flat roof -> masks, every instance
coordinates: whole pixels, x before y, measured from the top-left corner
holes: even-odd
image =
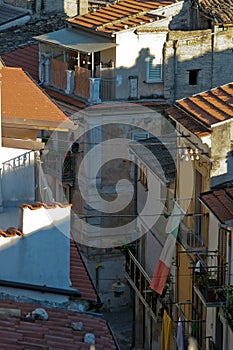
[[[33,38],[41,42],[48,43],[60,46],[77,51],[84,52],[88,52],[92,53],[101,51],[117,46],[111,39],[97,35],[88,33],[80,30],[78,31],[72,30],[67,28],[63,28],[63,29],[38,36]]]

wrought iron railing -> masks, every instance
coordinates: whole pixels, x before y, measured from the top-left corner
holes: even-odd
[[[28,151],[30,152],[25,152],[25,153],[15,157],[11,159],[6,161],[2,163],[3,172],[7,172],[16,170],[18,168],[28,166],[34,164],[34,152],[32,151]]]
[[[206,305],[206,306],[217,307],[222,306],[226,304],[226,296],[225,292],[226,286],[221,284],[218,277],[221,274],[226,274],[226,266],[204,266],[199,273],[194,271],[193,279],[193,283],[195,292],[199,295]]]
[[[151,289],[149,287],[151,280],[144,269],[143,269],[141,265],[131,252],[128,249],[126,252],[126,260],[125,271],[126,277],[131,286],[134,290],[140,299],[143,304],[147,307],[150,312],[152,317],[157,321],[157,294]]]
[[[75,171],[74,156],[72,153],[65,156],[65,157],[61,154],[53,152],[52,152],[44,157],[43,156],[42,164],[44,172],[56,178],[61,179],[63,183],[71,183],[74,181],[75,175]]]
[[[192,221],[194,222],[184,222],[184,221],[180,224],[179,231],[178,239],[185,249],[191,250],[195,249],[196,250],[201,250],[206,249],[206,243],[204,240],[200,224],[200,221],[193,218]],[[207,224],[207,217],[203,214],[202,219],[203,224]]]

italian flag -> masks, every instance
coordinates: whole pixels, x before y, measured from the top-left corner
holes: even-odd
[[[169,232],[163,248],[157,265],[151,281],[150,288],[156,292],[161,295],[165,286],[170,269],[172,263],[172,259],[175,251],[176,243],[178,232],[179,224],[181,220],[181,217],[183,213],[179,205],[175,202],[172,215],[169,217],[169,221],[166,227],[166,231]]]

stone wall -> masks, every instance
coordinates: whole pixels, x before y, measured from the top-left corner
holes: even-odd
[[[212,128],[211,141],[211,159],[212,163],[211,174],[211,187],[221,184],[226,182],[233,181],[233,163],[232,150],[233,128],[233,122],[226,122],[217,126]]]
[[[167,41],[164,50],[164,96],[172,104],[175,100],[183,98],[233,81],[232,48],[233,29],[229,27],[224,30],[217,28],[214,34],[211,30],[193,31],[173,31],[169,32]],[[189,78],[191,70],[196,70],[197,76],[197,84],[190,84]]]
[[[77,15],[78,13],[78,0],[64,0],[64,10],[67,15],[67,16],[72,17]]]

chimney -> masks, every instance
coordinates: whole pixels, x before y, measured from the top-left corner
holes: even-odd
[[[41,203],[30,205],[25,204],[20,206],[19,225],[19,230],[23,231],[23,236],[16,235],[13,237],[0,239],[0,262],[4,267],[1,274],[1,279],[6,281],[27,284],[37,286],[43,286],[60,289],[73,290],[70,284],[70,216],[71,210],[70,205],[61,205],[59,202],[49,206]]]
[[[84,15],[88,13],[88,0],[78,0],[78,15]]]

